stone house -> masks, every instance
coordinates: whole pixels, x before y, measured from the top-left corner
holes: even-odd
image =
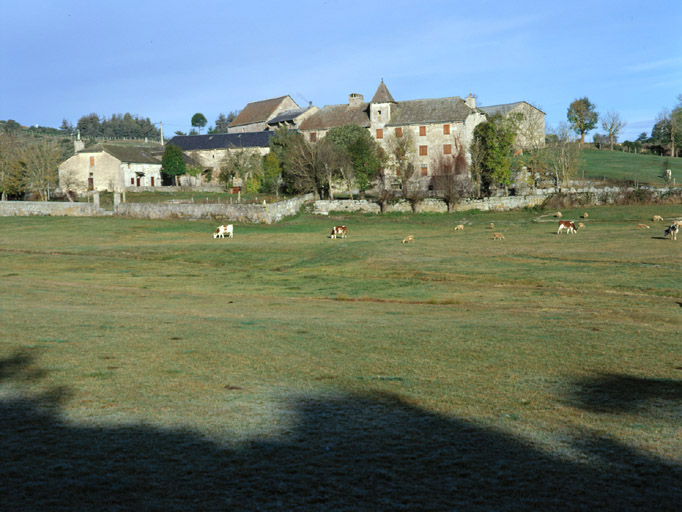
[[[216,183],[223,159],[231,152],[244,150],[256,153],[262,157],[269,153],[269,140],[275,133],[271,131],[249,132],[241,133],[216,134],[189,136],[175,136],[167,143],[176,145],[187,155],[192,159],[194,165],[201,167],[204,181]]]
[[[303,111],[308,109],[301,109],[299,106],[289,95],[280,97],[249,103],[228,126],[228,133],[262,132],[268,129],[268,122],[281,115],[287,112]],[[301,116],[305,112],[300,112],[293,117]]]
[[[497,115],[508,117],[517,114],[521,115],[515,143],[515,148],[520,149],[524,149],[532,147],[543,147],[545,142],[545,113],[532,105],[524,101],[521,101],[513,103],[480,107],[478,108],[490,117]]]
[[[334,127],[352,124],[367,128],[375,140],[386,149],[386,142],[391,136],[401,137],[410,131],[415,141],[415,163],[422,177],[432,176],[434,162],[442,155],[454,155],[459,147],[468,148],[472,140],[475,127],[488,118],[489,114],[482,109],[476,107],[476,99],[470,94],[465,100],[457,96],[443,98],[396,101],[382,80],[370,102],[365,102],[363,95],[355,93],[349,95],[349,100],[347,104],[325,106],[302,122],[299,129],[310,142],[316,142],[326,135],[327,131]],[[544,113],[542,113],[542,139],[544,142]],[[525,102],[519,103],[534,108]]]
[[[136,187],[162,187],[162,182],[160,170],[163,147],[157,144],[143,144],[137,145],[104,143],[80,150],[74,155],[65,161],[58,167],[59,179],[59,185],[62,190],[66,188],[81,193],[91,190],[102,191],[121,191],[125,188]]]

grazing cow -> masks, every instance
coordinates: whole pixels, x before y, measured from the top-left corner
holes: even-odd
[[[457,231],[463,231],[464,229],[464,225],[460,224],[460,225],[455,226],[454,230]]]
[[[583,219],[587,219],[588,218],[588,214],[586,211],[582,216]]]
[[[558,235],[562,230],[566,229],[567,234],[571,233],[575,234],[577,231],[576,227],[573,221],[559,221],[558,225],[559,225],[557,233]]]
[[[332,239],[336,239],[337,237],[342,238],[346,238],[347,234],[347,227],[345,226],[334,226],[332,229],[331,233],[331,237]]]
[[[412,235],[408,235],[410,236],[405,237],[402,242],[403,244],[408,243],[412,243],[414,240],[414,236]]]
[[[503,240],[506,238],[500,233],[494,233],[493,236],[493,240]]]
[[[585,224],[581,222],[579,222],[577,226],[578,229],[583,229],[585,228]]]
[[[559,210],[558,212],[556,212],[554,216],[557,218],[562,218],[562,214]]]
[[[650,229],[650,226],[649,226],[645,224],[640,223],[637,225],[637,229]]]
[[[213,235],[214,238],[224,238],[226,234],[229,238],[233,238],[234,235],[233,230],[233,225],[222,225],[217,227]]]
[[[662,217],[658,215],[654,215],[652,219],[654,222],[659,221],[663,222],[662,221],[664,220],[663,217]]]
[[[679,230],[679,227],[675,224],[671,224],[665,231],[664,237],[666,237],[670,235],[672,240],[676,240],[677,234]]]
[[[490,229],[494,229],[494,224],[492,221],[490,224]]]

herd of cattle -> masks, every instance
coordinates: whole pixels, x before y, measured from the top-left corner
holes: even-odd
[[[557,234],[565,230],[567,234],[573,234],[577,233],[579,229],[585,228],[585,224],[580,221],[577,225],[572,221],[559,220]],[[232,224],[218,226],[213,234],[213,238],[234,238],[234,229]],[[677,239],[678,230],[682,227],[682,220],[675,220],[665,231],[664,237],[669,237],[673,240]],[[346,226],[341,225],[332,227],[330,238],[332,239],[341,238],[345,239],[348,231]],[[409,235],[403,239],[402,244],[414,242],[414,235]],[[502,233],[496,232],[493,235],[493,240],[504,240],[505,238]],[[454,231],[464,231],[464,224],[460,224],[454,227]],[[663,222],[664,218],[658,215],[654,215],[652,219],[655,222],[659,221]],[[637,229],[650,229],[648,225],[641,223],[637,225]],[[554,217],[562,219],[562,212],[555,212]],[[584,213],[581,218],[588,219],[588,213]],[[490,225],[491,231],[495,227],[492,221]]]

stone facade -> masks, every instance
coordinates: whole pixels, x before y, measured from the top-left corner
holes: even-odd
[[[138,146],[128,145],[102,144],[80,151],[61,164],[58,169],[60,187],[63,191],[66,187],[73,191],[80,193],[90,190],[101,191],[120,191],[125,187],[133,186],[150,187],[160,187],[162,183],[160,170],[163,147],[159,145]]]
[[[520,119],[514,146],[518,149],[544,147],[545,143],[545,112],[524,101],[514,103],[480,108],[487,116],[501,115],[507,117],[519,115]]]
[[[283,112],[301,109],[298,105],[289,95],[281,97],[249,103],[228,126],[228,134],[265,131],[268,127],[268,122]]]

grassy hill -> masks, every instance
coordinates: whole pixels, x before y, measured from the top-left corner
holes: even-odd
[[[663,157],[649,154],[637,154],[614,151],[590,149],[585,149],[583,161],[584,178],[601,179],[620,181],[625,180],[646,183],[660,187],[666,183],[662,178],[664,167],[671,169],[673,178],[676,178],[677,184],[682,184],[682,159],[678,158]],[[581,171],[579,177],[583,176]]]

